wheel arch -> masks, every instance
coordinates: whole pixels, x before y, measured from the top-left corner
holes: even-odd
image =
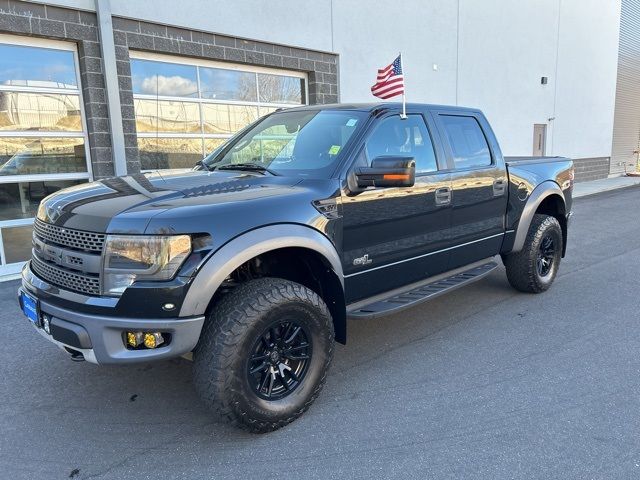
[[[344,296],[344,280],[340,258],[334,246],[323,234],[309,227],[296,224],[279,224],[259,228],[245,233],[233,239],[213,253],[199,270],[188,291],[180,311],[180,317],[205,314],[224,280],[242,265],[251,260],[265,255],[288,254],[298,259],[302,256],[315,262],[320,262],[326,268],[318,269],[316,278],[322,285],[321,292],[316,292],[323,298],[333,317],[336,341],[346,343],[346,310]]]
[[[564,194],[556,182],[549,180],[542,183],[535,188],[529,197],[522,212],[520,220],[516,231],[514,243],[511,252],[520,252],[524,246],[528,231],[535,214],[546,214],[555,217],[560,224],[563,236],[563,249],[562,256],[564,257],[566,251],[567,237],[567,229],[566,206]]]

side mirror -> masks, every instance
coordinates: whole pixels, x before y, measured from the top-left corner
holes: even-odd
[[[388,156],[382,156],[374,158],[370,167],[356,167],[355,172],[358,187],[365,188],[370,186],[377,187],[409,187],[414,185],[415,181],[415,161],[413,157]]]

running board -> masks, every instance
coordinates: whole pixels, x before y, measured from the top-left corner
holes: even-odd
[[[459,270],[451,275],[435,280],[423,282],[417,286],[386,298],[377,297],[370,303],[363,305],[361,301],[348,307],[347,314],[348,318],[371,318],[394,313],[432,299],[483,278],[497,268],[497,262],[491,261],[486,263],[478,264],[466,270]]]

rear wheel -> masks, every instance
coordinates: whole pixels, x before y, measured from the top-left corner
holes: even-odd
[[[297,283],[275,278],[263,278],[250,281],[238,287],[226,296],[216,305],[205,323],[200,341],[194,353],[194,377],[196,389],[205,402],[218,413],[238,426],[254,432],[272,431],[289,423],[305,412],[318,395],[324,383],[333,352],[334,342],[333,322],[326,305],[315,292]]]
[[[506,268],[507,277],[511,285],[518,290],[525,292],[538,293],[545,291],[549,288],[555,279],[562,255],[563,245],[562,231],[559,223],[556,218],[547,215],[535,214],[531,223],[522,251],[503,256],[503,262]]]

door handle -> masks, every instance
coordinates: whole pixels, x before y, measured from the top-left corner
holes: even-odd
[[[507,185],[507,181],[501,178],[499,179],[494,180],[493,185],[493,195],[496,196],[501,196],[505,193]]]
[[[442,187],[435,190],[435,204],[438,206],[449,205],[451,202],[451,187]]]

